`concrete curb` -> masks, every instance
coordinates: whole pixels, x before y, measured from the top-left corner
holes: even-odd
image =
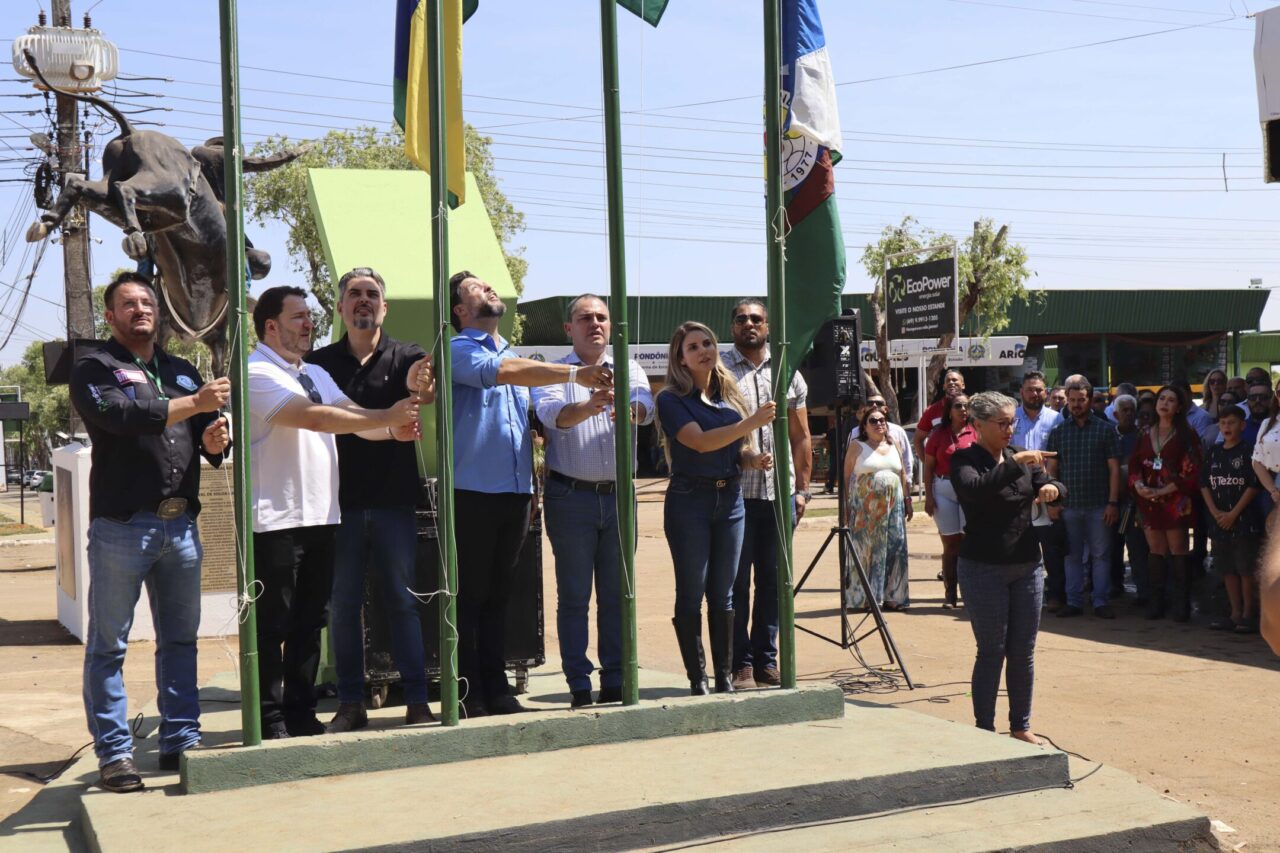
[[[51,545],[56,543],[56,539],[52,537],[42,536],[36,539],[34,534],[28,534],[31,538],[24,538],[23,536],[9,537],[4,539],[0,539],[0,547],[10,547],[26,545]]]
[[[567,713],[562,710],[483,718],[447,728],[438,725],[266,742],[255,748],[238,747],[206,749],[185,753],[181,773],[184,792],[194,794],[344,774],[364,773],[585,746],[841,718],[845,707],[843,692],[831,684],[813,684],[790,690],[751,691],[736,694],[643,701],[636,706],[603,708]]]

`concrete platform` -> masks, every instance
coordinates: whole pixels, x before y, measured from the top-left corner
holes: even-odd
[[[1041,853],[1111,853],[1120,849],[1129,853],[1206,853],[1220,849],[1210,830],[1208,818],[1179,803],[1159,796],[1119,770],[1103,767],[1070,790],[1062,788],[974,802],[926,807],[914,810],[707,840],[700,848],[727,853],[775,853],[779,850],[803,850],[809,853],[856,850],[862,853],[887,853],[891,851],[935,851],[939,853],[980,853],[1013,850]],[[1073,761],[1073,774],[1083,776],[1095,766]]]
[[[531,712],[512,716],[481,718],[448,728],[435,724],[408,727],[400,725],[403,708],[387,708],[373,713],[370,728],[348,734],[265,742],[258,747],[226,746],[194,750],[185,755],[181,772],[183,792],[194,794],[323,777],[465,761],[496,756],[528,754],[587,746],[839,718],[846,709],[842,690],[828,683],[803,684],[794,690],[749,690],[727,696],[691,697],[679,677],[644,669],[641,675],[641,702],[636,706],[604,705],[570,711],[561,676],[545,670],[531,675],[528,695],[521,698]],[[225,714],[202,717],[207,743],[222,743],[238,737],[239,711],[232,716]],[[228,701],[238,700],[238,693],[227,691]]]
[[[1065,754],[897,709],[850,704],[845,718],[553,750],[537,755],[509,755],[438,765],[299,781],[183,797],[162,789],[126,797],[93,791],[82,798],[84,833],[92,850],[167,850],[173,837],[182,837],[184,851],[222,851],[232,844],[239,848],[329,850],[405,845],[407,849],[500,848],[519,850],[623,850],[805,822],[834,820],[976,796],[995,796],[1067,785],[1068,765]],[[705,704],[726,704],[721,697],[688,700]]]

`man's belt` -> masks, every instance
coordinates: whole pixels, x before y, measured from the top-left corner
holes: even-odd
[[[605,495],[614,493],[616,486],[615,481],[586,481],[572,478],[553,470],[547,469],[549,478],[568,485],[575,490],[592,492],[598,494]]]
[[[186,512],[188,507],[189,502],[186,498],[176,497],[172,497],[162,500],[156,507],[155,513],[161,520],[171,520],[177,518]]]

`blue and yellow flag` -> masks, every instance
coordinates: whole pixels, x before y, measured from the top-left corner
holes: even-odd
[[[405,151],[410,160],[428,173],[430,165],[429,102],[429,80],[427,72],[426,28],[426,8],[423,0],[397,0],[394,57],[393,103],[394,119],[405,133]],[[457,206],[465,200],[465,158],[462,107],[462,25],[476,10],[479,0],[442,0],[444,17],[442,36],[446,107],[445,125],[447,158],[447,187]]]

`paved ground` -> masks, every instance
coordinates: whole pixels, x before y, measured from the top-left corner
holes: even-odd
[[[1247,850],[1280,850],[1276,791],[1280,791],[1280,740],[1272,697],[1280,694],[1280,664],[1257,637],[1224,636],[1201,627],[1147,622],[1121,604],[1117,621],[1045,618],[1038,648],[1034,727],[1064,748],[1130,773],[1156,791],[1200,809],[1237,830],[1222,837],[1231,847],[1247,841]],[[82,650],[54,620],[53,547],[46,544],[0,548],[0,819],[22,807],[39,786],[21,772],[50,772],[87,740],[79,696]],[[923,516],[909,528],[913,608],[887,617],[918,689],[913,692],[865,678],[851,654],[801,632],[797,646],[802,679],[839,679],[862,700],[907,707],[918,712],[960,722],[971,721],[967,683],[973,655],[972,637],[963,614],[940,610],[936,534]],[[674,597],[670,561],[661,526],[661,505],[651,487],[641,491],[638,563],[639,635],[642,664],[677,672],[680,666],[669,620]],[[830,551],[796,603],[801,625],[838,636],[835,553]],[[131,646],[126,677],[133,709],[153,699],[150,643]],[[201,679],[233,668],[234,638],[201,642]],[[802,571],[826,537],[828,518],[800,529],[796,543],[797,568]],[[884,651],[873,637],[862,644],[868,661],[883,663]],[[545,547],[548,602],[555,599],[550,546]],[[548,651],[554,662],[555,622],[553,612],[547,618]]]

